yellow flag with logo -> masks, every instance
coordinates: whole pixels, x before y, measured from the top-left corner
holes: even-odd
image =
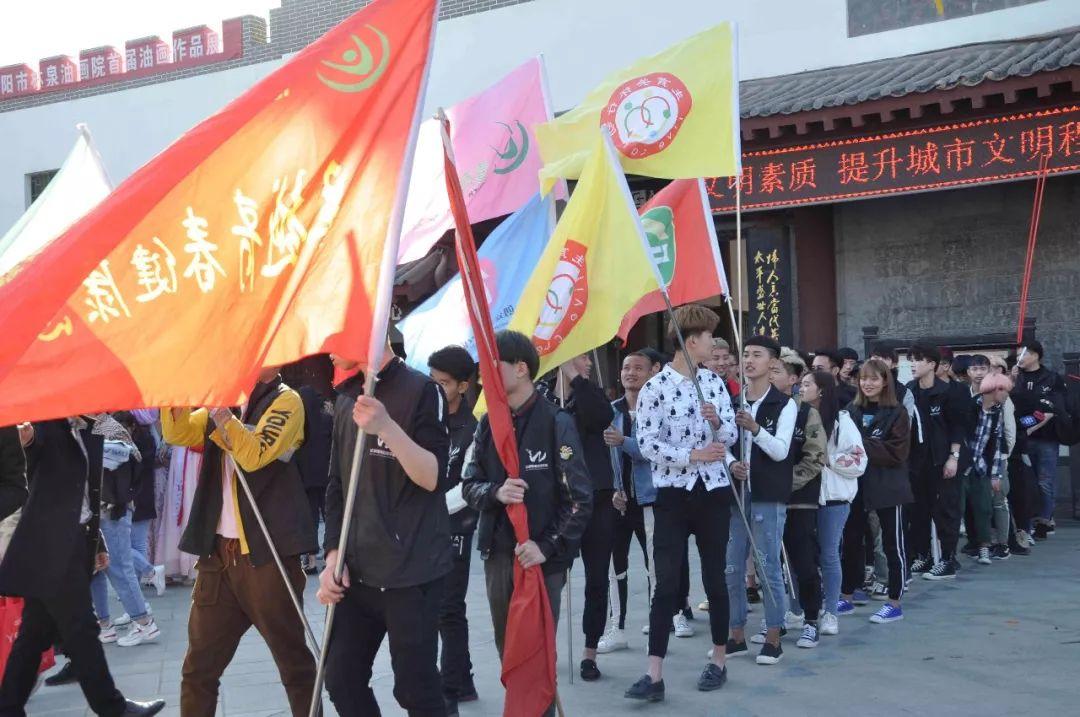
[[[596,127],[601,126],[609,133],[625,173],[672,179],[738,175],[740,166],[739,114],[736,29],[730,21],[714,27],[609,76],[574,109],[553,120],[536,126],[535,135],[545,165],[539,174],[545,194],[558,178],[579,178],[591,148]]]
[[[540,261],[524,289],[508,328],[530,336],[540,355],[540,376],[574,357],[589,351],[614,337],[626,313],[644,296],[657,290],[660,285],[656,267],[650,257],[646,238],[610,140],[605,134],[594,127],[591,148],[574,191]]]

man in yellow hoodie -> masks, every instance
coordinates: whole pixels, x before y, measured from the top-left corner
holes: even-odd
[[[294,451],[304,442],[304,409],[300,396],[282,382],[276,368],[263,370],[247,404],[237,413],[230,409],[172,409],[161,412],[164,437],[171,444],[204,449],[204,459],[187,527],[179,545],[183,551],[200,556],[189,621],[189,646],[182,670],[181,712],[189,717],[213,716],[216,711],[220,678],[248,627],[254,626],[265,639],[275,659],[294,715],[307,712],[314,686],[315,661],[305,642],[305,633],[246,494],[237,482],[237,469],[243,471],[296,593],[301,596],[306,582],[299,556],[315,552],[317,541],[299,471],[290,460]]]

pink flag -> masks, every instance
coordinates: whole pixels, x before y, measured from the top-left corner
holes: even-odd
[[[523,64],[488,89],[447,109],[459,176],[466,202],[470,222],[475,223],[516,212],[539,191],[538,172],[542,165],[533,134],[534,125],[553,119],[546,93],[542,58],[537,57]],[[422,258],[445,232],[454,226],[446,190],[441,129],[437,120],[431,119],[421,125],[409,190],[398,258],[399,264]]]

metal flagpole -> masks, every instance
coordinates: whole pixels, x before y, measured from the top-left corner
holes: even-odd
[[[312,628],[302,608],[302,604],[291,583],[286,569],[256,502],[244,472],[233,461],[236,475],[254,513],[258,524],[267,542],[268,546],[285,584],[291,600],[304,627],[307,637],[311,644],[313,654],[319,654],[321,650]]]
[[[364,391],[364,395],[373,396],[378,372],[382,367],[385,349],[388,342],[388,328],[393,284],[409,182],[416,148],[424,98],[430,77],[431,59],[434,49],[441,0],[435,0],[426,62],[417,91],[409,138],[396,182],[395,198],[384,245],[372,316],[370,341]],[[340,586],[346,563],[346,546],[352,522],[366,436],[366,432],[358,428],[346,496],[333,579]],[[326,664],[336,605],[332,602],[327,608],[323,636],[310,708],[308,717],[319,717],[322,705],[322,689],[325,677]]]
[[[568,650],[567,658],[570,684],[574,684],[574,672],[573,668],[574,652],[572,606],[571,574],[573,565],[572,560],[570,565],[567,569],[565,585],[566,591],[566,615]],[[565,409],[565,387],[561,366],[557,369],[557,376],[556,385],[560,407]]]

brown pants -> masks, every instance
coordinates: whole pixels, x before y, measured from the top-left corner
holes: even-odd
[[[217,707],[220,678],[232,658],[243,635],[253,625],[264,638],[277,664],[293,715],[307,715],[310,706],[316,671],[315,660],[305,642],[304,630],[275,563],[253,568],[247,556],[241,555],[238,541],[218,538],[213,555],[200,558],[197,564],[198,574],[193,593],[188,633],[189,646],[182,670],[181,711],[185,717],[213,717]],[[302,596],[306,580],[298,556],[283,558],[295,592]]]

